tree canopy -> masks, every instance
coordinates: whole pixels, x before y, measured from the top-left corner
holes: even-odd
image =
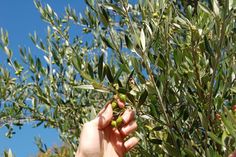
[[[36,126],[43,125],[47,127],[57,128],[63,141],[69,145],[74,152],[77,148],[81,126],[87,121],[95,117],[97,112],[118,92],[126,95],[128,100],[126,107],[134,109],[139,127],[135,135],[141,139],[139,145],[126,156],[216,156],[228,155],[236,149],[236,77],[236,2],[232,0],[219,1],[215,0],[186,2],[178,0],[141,0],[129,2],[128,0],[85,0],[87,7],[83,13],[78,13],[69,6],[65,8],[65,14],[60,16],[47,4],[43,4],[39,1],[34,1],[36,7],[40,13],[43,21],[48,23],[46,38],[42,39],[35,33],[31,34],[30,38],[35,46],[43,53],[43,57],[38,56],[25,47],[18,48],[22,59],[13,59],[14,53],[9,47],[8,35],[7,31],[1,29],[1,36],[0,46],[8,57],[7,62],[11,69],[0,66],[0,109],[1,125],[8,128],[8,137],[12,137],[13,125],[20,126],[29,121],[37,122]],[[71,28],[83,31],[86,38],[70,33]],[[41,151],[46,151],[42,147]]]

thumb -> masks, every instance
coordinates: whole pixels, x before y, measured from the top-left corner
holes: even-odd
[[[103,129],[107,127],[110,123],[112,121],[113,113],[112,107],[110,103],[108,103],[105,108],[104,108],[99,112],[98,117],[94,120],[96,120],[98,125],[98,129]]]

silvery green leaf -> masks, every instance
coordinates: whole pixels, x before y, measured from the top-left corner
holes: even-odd
[[[141,45],[143,50],[147,49],[146,48],[146,44],[144,31],[145,30],[141,29],[140,36]]]

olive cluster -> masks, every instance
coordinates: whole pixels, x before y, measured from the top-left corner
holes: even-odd
[[[114,97],[111,104],[112,105],[113,113],[113,120],[111,122],[111,126],[114,127],[118,128],[122,123],[123,120],[121,116],[124,112],[125,111],[125,107],[122,108],[119,106],[117,101],[118,99],[123,102],[126,103],[126,95],[124,94],[119,93],[119,94],[114,95]]]

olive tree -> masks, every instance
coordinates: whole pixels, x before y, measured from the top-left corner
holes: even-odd
[[[70,144],[72,149],[76,150],[81,127],[83,123],[93,118],[102,107],[118,93],[122,93],[127,97],[126,108],[131,108],[136,111],[136,117],[139,127],[135,135],[141,139],[138,146],[126,156],[216,156],[229,155],[236,147],[236,124],[236,77],[236,3],[232,0],[219,1],[215,0],[200,1],[183,5],[183,1],[151,0],[147,1],[143,0],[129,2],[128,0],[85,0],[87,7],[84,13],[79,14],[71,7],[66,7],[64,16],[59,17],[50,6],[41,4],[39,0],[34,2],[41,15],[42,20],[48,23],[48,31],[45,39],[40,39],[36,33],[31,34],[30,38],[36,47],[43,53],[43,57],[39,57],[25,47],[18,49],[22,57],[21,61],[12,59],[13,52],[8,46],[8,35],[6,31],[1,30],[1,39],[0,46],[6,53],[8,57],[7,61],[15,73],[10,73],[9,69],[1,68],[0,79],[0,99],[2,107],[0,112],[0,116],[4,126],[9,128],[9,137],[13,132],[12,125],[22,125],[28,121],[35,121],[37,126],[42,124],[46,127],[58,128],[60,135],[64,142]],[[83,31],[85,38],[70,33],[72,26]]]

